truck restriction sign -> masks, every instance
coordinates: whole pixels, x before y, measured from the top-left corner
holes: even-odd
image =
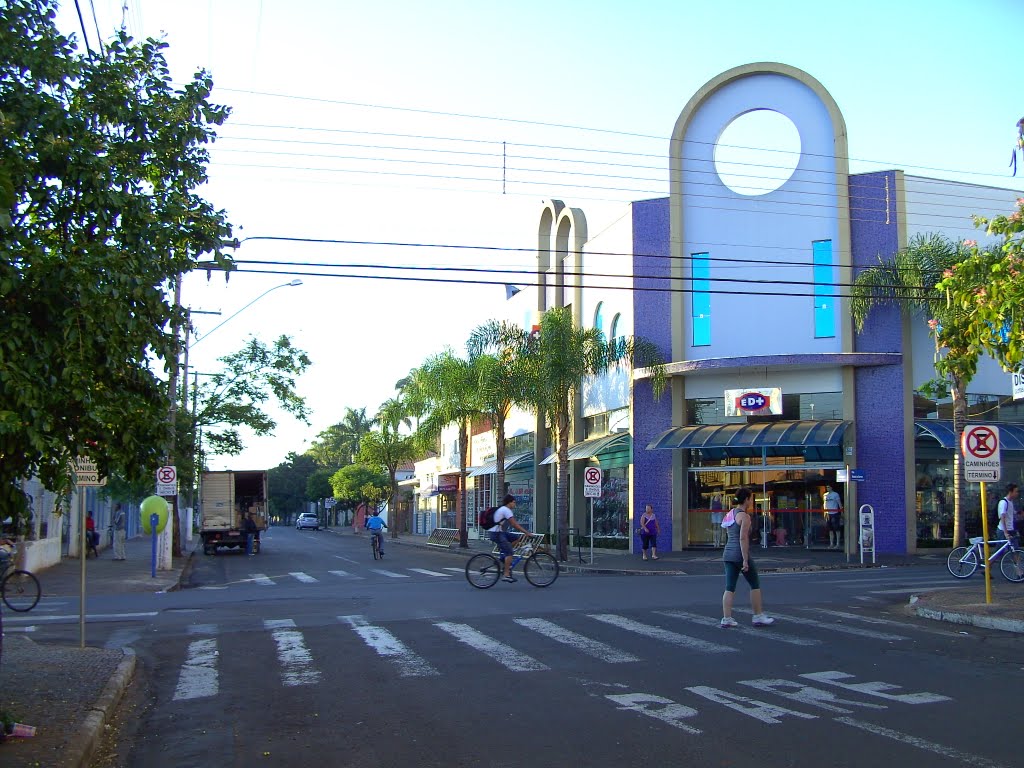
[[[601,494],[601,487],[603,474],[601,469],[597,467],[587,467],[584,472],[584,498],[600,498]]]
[[[176,466],[164,466],[159,468],[156,473],[156,495],[161,496],[172,496],[177,495],[177,489]]]
[[[995,482],[1000,479],[1001,471],[999,428],[988,424],[973,424],[965,427],[962,438],[961,448],[964,459],[965,479],[970,482]]]

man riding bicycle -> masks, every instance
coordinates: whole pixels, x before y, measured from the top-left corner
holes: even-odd
[[[378,552],[381,557],[384,557],[382,529],[387,528],[387,524],[379,516],[379,510],[374,510],[372,514],[366,521],[366,528],[371,531],[371,535],[377,539]]]
[[[517,580],[511,574],[513,547],[511,542],[520,537],[514,533],[510,539],[508,531],[510,526],[514,527],[524,534],[529,534],[528,530],[522,527],[514,518],[514,512],[516,501],[513,495],[507,494],[502,501],[502,506],[495,511],[493,518],[495,525],[488,530],[489,537],[498,547],[501,552],[504,574],[503,578],[505,582],[513,583]]]

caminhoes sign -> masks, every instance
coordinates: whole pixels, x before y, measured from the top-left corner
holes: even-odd
[[[997,482],[1000,478],[1001,470],[1000,444],[998,427],[987,424],[973,424],[965,427],[962,437],[961,448],[964,461],[965,479],[970,482]]]
[[[724,394],[726,409],[726,415],[731,417],[753,415],[782,415],[782,401],[781,388],[764,388],[758,389],[726,390]]]

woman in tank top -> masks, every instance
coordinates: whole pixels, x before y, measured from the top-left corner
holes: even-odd
[[[754,626],[766,626],[775,622],[763,612],[762,597],[757,570],[749,552],[750,544],[751,513],[754,501],[752,492],[746,488],[740,488],[733,499],[733,507],[725,516],[721,524],[726,533],[727,538],[723,553],[726,581],[726,587],[723,596],[723,617],[719,626],[726,628],[738,626],[736,620],[731,617],[735,592],[739,577],[742,573],[749,585],[753,614],[752,622]]]

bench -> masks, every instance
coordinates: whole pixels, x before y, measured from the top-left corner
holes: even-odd
[[[440,547],[448,549],[459,540],[459,529],[455,528],[435,528],[428,537],[426,544],[432,546]]]

